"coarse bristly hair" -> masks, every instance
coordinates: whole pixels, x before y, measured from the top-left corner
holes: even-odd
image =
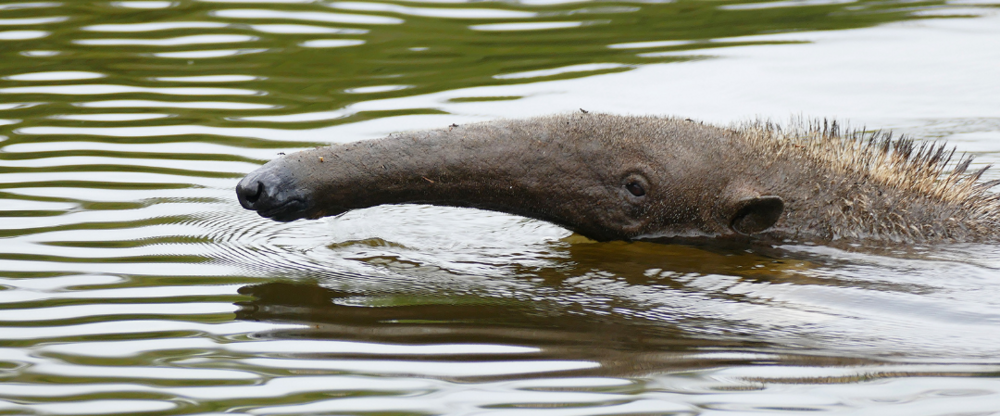
[[[754,121],[732,126],[733,131],[744,138],[755,152],[773,155],[775,159],[805,161],[810,165],[828,169],[842,178],[839,191],[829,191],[831,205],[826,211],[827,219],[839,219],[831,222],[826,237],[836,240],[842,238],[899,242],[1000,241],[1000,196],[989,190],[1000,184],[1000,180],[979,181],[990,165],[970,172],[969,167],[974,157],[964,154],[955,159],[955,148],[944,143],[918,143],[904,136],[895,136],[890,132],[842,128],[838,122],[818,119],[804,120],[799,118],[784,126],[767,121]],[[878,192],[852,191],[859,184],[871,184]]]

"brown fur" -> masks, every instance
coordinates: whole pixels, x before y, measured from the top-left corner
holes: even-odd
[[[807,177],[821,188],[826,181],[829,186],[816,192],[829,205],[823,213],[828,223],[824,237],[833,240],[844,238],[902,242],[992,241],[997,238],[1000,225],[1000,202],[997,195],[988,191],[1000,181],[979,182],[988,166],[967,174],[972,157],[965,155],[952,165],[955,150],[942,143],[917,143],[904,137],[893,138],[892,133],[857,130],[842,131],[836,122],[796,122],[783,128],[773,124],[758,122],[735,127],[733,132],[746,140],[760,159],[773,159],[789,165],[786,169],[818,173]],[[819,180],[821,174],[829,180]],[[812,206],[812,212],[821,207]]]
[[[301,152],[279,158],[247,176],[236,189],[243,206],[282,221],[305,217],[314,218],[380,204],[425,203],[497,210],[550,221],[598,240],[668,237],[750,237],[770,240],[899,242],[910,243],[996,241],[1000,232],[1000,201],[988,189],[997,183],[979,183],[983,170],[966,174],[971,159],[966,157],[951,165],[952,153],[944,145],[922,144],[880,133],[842,132],[835,123],[801,123],[784,128],[760,122],[725,129],[677,118],[577,113],[520,120],[503,120],[393,135],[387,138]],[[636,184],[645,194],[630,193]]]

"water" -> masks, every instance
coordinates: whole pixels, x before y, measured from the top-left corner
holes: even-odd
[[[958,245],[857,252],[803,245],[750,249],[588,241],[549,224],[496,213],[424,206],[378,207],[320,221],[270,222],[238,207],[232,188],[241,176],[282,152],[378,137],[397,131],[566,111],[675,114],[720,123],[795,116],[839,117],[859,126],[891,128],[921,140],[949,140],[983,165],[1000,162],[1000,16],[997,3],[925,1],[636,2],[543,0],[496,2],[431,1],[321,2],[307,0],[91,1],[0,3],[0,401],[0,414],[539,414],[548,415],[828,413],[895,415],[1000,414],[1000,249],[994,246]]]

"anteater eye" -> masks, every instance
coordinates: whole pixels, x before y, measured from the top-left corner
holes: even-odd
[[[630,182],[624,186],[628,191],[635,196],[641,196],[645,195],[645,191],[642,185],[636,182]]]

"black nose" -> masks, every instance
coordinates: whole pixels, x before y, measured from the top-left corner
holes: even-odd
[[[307,192],[308,188],[299,183],[294,171],[279,160],[270,162],[250,173],[237,184],[236,189],[237,198],[242,206],[246,209],[255,211],[263,217],[281,221],[292,221],[297,219],[309,217],[310,213],[311,199]]]
[[[249,177],[243,179],[237,186],[236,190],[239,201],[244,208],[253,210],[255,208],[255,204],[264,193],[265,189],[264,183],[258,180]]]

